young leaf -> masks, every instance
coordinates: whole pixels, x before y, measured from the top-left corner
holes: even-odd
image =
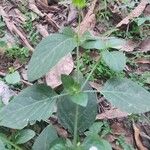
[[[25,129],[20,131],[15,135],[15,143],[18,144],[23,144],[27,142],[32,139],[35,135],[35,132],[33,130],[29,129]]]
[[[95,120],[95,119],[97,112],[97,98],[95,93],[87,93],[88,95],[88,102],[86,107],[78,106],[78,113],[78,131],[82,132],[89,128],[93,123]],[[70,132],[73,133],[75,117],[76,113],[76,107],[77,105],[73,102],[71,101],[69,96],[63,96],[65,97],[61,97],[58,102],[58,117],[60,122],[65,128],[69,129]],[[87,86],[83,89],[86,90],[92,90],[92,89],[89,85],[85,85]]]
[[[40,42],[37,46],[34,53],[33,54],[29,63],[28,70],[28,79],[31,81],[33,81],[41,77],[45,74],[53,67],[57,64],[59,60],[69,53],[73,51],[73,50],[77,45],[76,41],[73,35],[70,35],[62,33],[55,33],[57,34],[52,34],[47,37]]]
[[[55,129],[52,125],[50,125],[46,127],[40,134],[35,141],[35,142],[32,148],[34,150],[50,150],[51,144],[52,142],[58,138],[57,133]]]
[[[8,84],[12,84],[13,85],[19,83],[21,79],[20,78],[19,72],[17,71],[14,72],[10,74],[6,75],[5,79]]]
[[[80,92],[80,87],[79,83],[76,82],[71,76],[67,75],[62,75],[61,77],[62,83],[64,87],[65,90],[69,92],[69,94],[73,94],[72,95],[77,93]]]
[[[75,103],[81,106],[86,107],[86,106],[88,102],[88,94],[87,93],[79,92],[79,93],[72,95],[70,95],[70,99]]]
[[[0,126],[3,126],[11,128],[20,129],[24,128],[28,123],[33,124],[33,122],[38,121],[44,120],[50,117],[54,110],[56,103],[56,94],[50,87],[40,84],[42,85],[34,85],[25,89],[6,106],[1,109],[0,114]]]
[[[86,0],[73,0],[73,4],[78,8],[82,8],[85,7],[86,3]]]
[[[140,86],[132,81],[128,79],[121,79],[116,78],[108,80],[104,86],[104,87],[101,92],[107,100],[108,100],[114,105],[119,108],[120,108],[124,111],[126,111],[130,113],[142,113],[150,111],[150,93]]]
[[[89,136],[85,138],[83,145],[84,146],[86,150],[90,150],[94,149],[95,150],[112,150],[111,146],[106,140],[100,139],[98,135],[94,135],[96,136]]]
[[[70,76],[66,75],[62,75],[61,78],[63,85],[66,91],[70,92],[69,93],[70,100],[71,100],[75,103],[84,107],[86,106],[88,101],[88,97],[87,93],[80,92],[81,88],[81,86]]]
[[[109,67],[111,69],[117,72],[121,71],[125,68],[126,62],[126,58],[124,54],[122,53],[124,52],[115,51],[111,52],[107,51],[103,51],[105,52],[102,52],[102,55],[103,59],[105,62]]]

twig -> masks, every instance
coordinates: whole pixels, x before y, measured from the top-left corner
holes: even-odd
[[[29,43],[27,39],[15,25],[9,18],[9,17],[4,10],[2,6],[0,6],[0,13],[3,18],[3,19],[5,22],[9,30],[13,35],[14,33],[18,35],[24,44],[32,51],[35,50],[33,48]]]

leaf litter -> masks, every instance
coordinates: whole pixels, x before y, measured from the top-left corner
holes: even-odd
[[[76,10],[73,9],[75,8],[67,7],[70,8],[70,13],[65,19],[66,12],[65,7],[62,6],[62,8],[57,5],[47,5],[47,1],[45,0],[44,3],[42,1],[36,0],[38,1],[30,0],[29,2],[28,9],[29,9],[35,13],[40,17],[42,18],[36,25],[37,31],[41,34],[41,38],[44,37],[48,36],[50,32],[54,32],[58,30],[63,27],[66,23],[71,25],[77,29],[76,25],[76,21],[77,17]],[[16,9],[13,11],[15,11],[17,15],[16,20],[13,21],[9,19],[10,17],[4,7],[0,6],[0,10],[6,24],[9,30],[12,34],[19,35],[19,39],[21,39],[20,41],[32,51],[34,50],[29,40],[26,35],[26,31],[25,33],[21,32],[24,31],[18,27],[15,22],[15,21],[20,24],[22,24],[25,20],[24,16],[20,10]],[[66,73],[66,74],[70,74],[74,68],[73,60],[71,55],[68,55],[68,56],[64,58],[60,61],[59,65],[55,66],[51,72],[46,76],[46,80],[47,84],[54,88],[55,88],[61,84],[60,77],[60,75]],[[88,30],[92,31],[94,30],[96,26],[96,22],[94,10],[95,7],[98,2],[94,0],[88,10],[81,24],[80,34],[82,34],[86,31]],[[133,39],[131,40],[127,40],[126,45],[121,48],[121,50],[126,52],[129,53],[136,51],[149,52],[150,48],[149,43],[149,39],[145,39],[142,41],[136,41]],[[136,8],[126,17],[115,26],[120,28],[123,24],[128,24],[133,19],[141,15],[148,3],[147,0],[142,0]],[[100,114],[98,114],[97,119],[105,119],[110,121],[111,122],[110,120],[115,120],[116,117],[117,118],[126,118],[127,114],[115,108],[110,107],[109,110],[104,111]],[[95,82],[94,82],[90,84],[96,89],[100,88],[102,86],[99,84],[95,84]],[[122,134],[126,134],[127,130],[125,130],[124,129],[123,125],[120,130],[124,130],[123,131],[119,133],[118,134],[118,135]],[[114,126],[112,126],[112,130],[116,125],[118,131],[120,129],[119,128],[115,121]],[[64,15],[64,16],[59,14],[60,9]],[[131,136],[126,138],[127,139],[131,140]],[[113,142],[118,138],[116,136]],[[141,63],[145,63],[144,59]],[[136,139],[136,137],[132,137],[132,139]],[[115,131],[114,130],[114,134],[117,134]],[[24,79],[27,80],[26,76]],[[132,135],[131,131],[129,134]],[[16,5],[17,3],[18,5],[18,0],[17,1]],[[141,140],[137,142],[141,142]]]

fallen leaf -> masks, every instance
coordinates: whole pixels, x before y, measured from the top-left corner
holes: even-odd
[[[3,103],[6,105],[8,105],[9,101],[11,97],[16,95],[16,93],[8,88],[10,87],[8,86],[2,81],[0,81],[0,98],[1,98]]]
[[[142,58],[138,58],[140,59],[136,59],[135,62],[139,64],[150,64],[150,59]]]
[[[140,43],[138,47],[139,50],[145,52],[146,52],[150,51],[150,39],[146,39]]]
[[[96,118],[97,120],[108,119],[121,118],[129,116],[128,115],[128,113],[120,111],[119,109],[115,108],[116,109],[112,109],[100,114],[98,114]]]
[[[72,23],[73,20],[74,22],[74,20],[77,16],[77,10],[74,6],[70,4],[70,7],[68,15],[67,23],[66,24],[68,25]]]
[[[115,26],[118,27],[119,27],[123,25],[123,24],[127,25],[128,24],[130,20],[134,19],[136,17],[140,16],[144,10],[147,4],[149,3],[148,0],[141,0],[141,1],[137,7],[133,10],[132,9],[131,13],[120,22]]]
[[[90,84],[92,88],[97,89],[95,90],[100,91],[102,87],[101,85],[95,82],[90,81],[89,84]]]
[[[134,50],[138,45],[138,42],[131,40],[129,40],[125,42],[125,44],[120,47],[120,50],[123,51],[130,52]]]
[[[29,5],[29,9],[41,17],[44,17],[46,15],[42,13],[37,7],[35,3],[35,0],[30,0],[28,1]]]
[[[139,130],[133,122],[133,124],[134,136],[136,144],[138,148],[138,150],[149,150],[145,147],[144,147],[140,139],[140,128]]]
[[[24,44],[32,51],[35,50],[33,48],[29,43],[27,39],[22,33],[16,26],[6,13],[4,10],[2,6],[0,6],[0,13],[3,19],[7,26],[7,27],[12,34],[14,34],[14,33],[18,35]]]
[[[95,18],[94,9],[96,5],[97,1],[98,0],[93,0],[92,4],[90,6],[88,11],[86,15],[80,24],[81,25],[76,28],[76,33],[78,31],[80,35],[82,35],[87,31],[93,27],[95,26],[95,21],[96,23]]]
[[[44,4],[48,5],[48,0],[41,0]]]
[[[38,24],[36,26],[38,32],[44,37],[48,36],[49,34],[45,27],[43,26],[44,25]]]
[[[69,54],[68,55],[64,57],[59,61],[57,65],[53,67],[51,71],[46,75],[46,81],[47,85],[51,86],[52,88],[56,88],[58,86],[62,84],[61,79],[61,74],[64,74],[69,75],[72,71],[74,67],[73,58],[72,60],[72,56],[73,55]]]

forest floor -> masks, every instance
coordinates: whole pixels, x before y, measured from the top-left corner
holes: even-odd
[[[47,5],[47,1],[37,0],[0,0],[0,95],[2,92],[1,90],[3,85],[1,81],[10,89],[12,94],[17,94],[24,88],[33,84],[28,81],[27,76],[27,67],[29,59],[37,44],[45,37],[52,33],[58,32],[63,27],[68,26],[75,28],[77,27],[78,13],[75,7],[68,1],[51,0]],[[150,5],[148,2],[141,0],[141,3],[137,0],[126,0],[122,1],[118,0],[102,0],[97,2],[93,13],[95,14],[95,21],[91,22],[88,19],[86,23],[91,23],[90,25],[88,30],[94,34],[103,37],[109,36],[122,38],[126,40],[126,43],[120,48],[127,55],[127,62],[125,70],[119,73],[118,76],[130,78],[133,81],[135,81],[146,89],[150,91]],[[129,115],[126,113],[113,106],[98,94],[98,104],[99,108],[96,120],[99,120],[103,122],[103,133],[106,139],[111,143],[114,150],[120,150],[122,149],[129,150],[129,144],[140,150],[150,149],[150,113],[148,112],[144,114],[133,114]],[[108,68],[104,62],[101,62],[90,79],[90,85],[96,90],[100,88],[106,80],[114,76],[114,72]],[[95,50],[85,52],[81,48],[80,53],[80,70],[86,78],[94,64],[99,57],[99,53]],[[49,85],[55,88],[59,84],[58,77],[52,77],[49,75],[39,80],[37,82],[41,83],[45,82]],[[61,135],[68,136],[68,132],[58,125],[57,127]],[[87,7],[82,10],[81,15],[83,20],[90,6],[90,2]],[[5,78],[10,74],[14,72],[20,73],[18,74],[11,79]],[[5,93],[9,98],[10,91]],[[70,60],[69,63],[65,65],[68,66],[68,70],[70,70],[69,66]],[[51,120],[54,124],[58,120]],[[74,64],[76,61],[73,54]],[[125,17],[128,20],[124,20]]]

